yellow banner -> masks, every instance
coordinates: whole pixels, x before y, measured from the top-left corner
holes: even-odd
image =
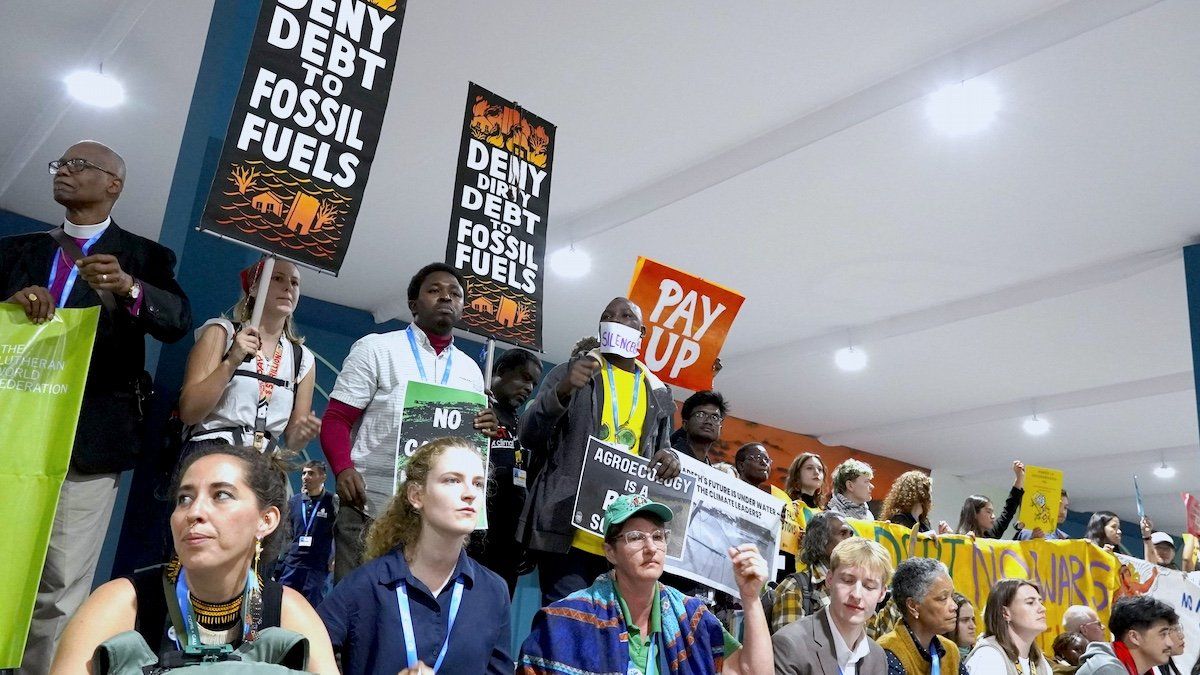
[[[1054,532],[1057,528],[1063,478],[1062,471],[1043,467],[1027,466],[1025,476],[1024,491],[1018,520],[1029,530],[1040,529],[1045,533]]]
[[[943,535],[935,538],[927,534],[914,535],[910,529],[889,522],[846,520],[859,535],[877,541],[891,554],[894,563],[913,556],[934,558],[947,565],[956,590],[966,596],[975,608],[979,633],[984,632],[982,616],[990,590],[996,581],[1006,578],[1029,579],[1040,586],[1047,611],[1048,630],[1039,640],[1039,646],[1048,654],[1054,638],[1061,632],[1063,614],[1070,605],[1085,605],[1094,608],[1103,621],[1107,623],[1114,592],[1118,585],[1117,571],[1119,566],[1115,557],[1086,540],[1035,540],[1018,542],[1010,540],[979,539],[962,535]],[[800,511],[801,527],[815,511],[806,507]]]

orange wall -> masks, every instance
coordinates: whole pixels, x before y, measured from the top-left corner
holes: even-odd
[[[788,431],[732,416],[724,419],[720,441],[715,445],[710,457],[715,461],[719,460],[732,463],[736,450],[746,443],[757,442],[764,444],[773,460],[770,482],[782,488],[785,482],[787,470],[795,457],[806,452],[818,454],[822,459],[829,473],[845,459],[856,458],[869,464],[874,470],[874,499],[881,501],[894,481],[900,474],[913,469],[928,469],[870,453],[843,446],[826,446],[811,436]],[[676,429],[682,424],[679,412],[683,403],[677,402]]]

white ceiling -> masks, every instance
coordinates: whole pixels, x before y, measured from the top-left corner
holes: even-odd
[[[1179,490],[1196,489],[1198,437],[1181,248],[1198,234],[1200,167],[1200,4],[1189,0],[1040,0],[727,3],[703,0],[626,4],[521,0],[502,3],[413,0],[407,10],[388,118],[342,277],[306,278],[306,294],[391,317],[406,312],[397,301],[410,270],[443,255],[466,84],[472,79],[559,125],[549,234],[552,250],[573,239],[593,256],[593,273],[577,282],[548,277],[545,338],[548,358],[560,360],[575,339],[590,332],[605,301],[625,291],[636,255],[646,255],[727,284],[749,297],[727,343],[719,386],[733,401],[738,415],[983,481],[1015,458],[1065,469],[1074,509],[1111,508],[1133,519],[1133,472],[1161,526],[1183,528]],[[127,157],[131,178],[117,215],[137,231],[154,237],[160,225],[213,3],[114,0],[81,3],[61,1],[0,6],[6,65],[0,72],[0,207],[47,221],[61,216],[48,194],[44,164],[81,136],[107,141]],[[927,123],[923,96],[944,83],[976,75],[993,84],[1004,101],[995,125],[973,136],[945,137]],[[125,107],[100,112],[67,102],[58,81],[70,68],[102,61],[130,90]],[[871,356],[868,370],[849,375],[834,368],[831,352],[852,337]],[[1054,427],[1045,437],[1028,437],[1019,423],[1035,406]],[[1181,472],[1165,482],[1149,472],[1163,456]]]

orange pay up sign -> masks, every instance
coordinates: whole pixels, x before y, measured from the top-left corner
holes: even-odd
[[[706,390],[712,387],[714,362],[718,356],[731,326],[744,300],[740,294],[725,287],[643,257],[639,257],[634,272],[628,298],[641,307],[647,332],[642,344],[641,360],[661,379],[671,384],[694,390]]]

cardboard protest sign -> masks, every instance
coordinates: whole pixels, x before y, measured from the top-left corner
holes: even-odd
[[[1063,480],[1063,472],[1053,469],[1034,466],[1026,466],[1025,473],[1024,494],[1022,498],[1020,510],[1020,520],[1027,529],[1032,530],[1036,528],[1040,529],[1045,533],[1051,533],[1057,530]]]
[[[672,532],[667,551],[668,556],[678,556],[683,546],[683,539],[676,525],[687,521],[695,485],[694,480],[681,476],[666,482],[659,481],[647,458],[629,453],[617,446],[590,436],[586,452],[587,456],[581,470],[580,481],[573,512],[572,523],[576,528],[604,537],[601,527],[604,510],[614,499],[623,494],[639,494],[671,508],[674,518],[669,526]]]
[[[671,384],[694,390],[712,389],[713,365],[719,354],[729,330],[744,300],[743,296],[725,287],[643,257],[638,257],[628,297],[642,308],[647,333],[642,345],[641,359],[659,378]]]
[[[1193,495],[1189,493],[1182,494],[1187,516],[1187,532],[1194,536],[1200,536],[1200,501]]]
[[[5,554],[9,563],[0,567],[0,605],[7,609],[0,613],[0,669],[20,667],[62,484],[68,471],[101,308],[57,309],[52,320],[43,324],[30,323],[19,304],[0,304],[0,448],[4,448],[6,487],[0,494],[0,509],[6,516],[0,523],[0,537],[5,543]]]
[[[345,0],[335,3],[263,0],[245,69],[199,229],[337,275],[344,260],[374,158],[390,91],[405,7],[405,0]]]
[[[773,496],[785,503],[785,509],[782,519],[779,547],[780,551],[795,555],[799,553],[800,542],[803,535],[803,530],[799,525],[797,510],[797,504],[790,499],[786,492],[771,484],[770,489]]]
[[[785,502],[731,475],[681,454],[681,478],[694,480],[696,485],[687,522],[672,526],[673,536],[684,539],[682,553],[675,558],[668,553],[666,570],[737,597],[739,594],[727,548],[747,543],[755,544],[768,565],[768,579],[774,579],[777,571],[781,522]]]
[[[544,262],[550,189],[556,128],[553,124],[476,84],[470,82],[461,141],[445,261],[460,272],[466,283],[466,303],[459,326],[469,331],[540,351],[542,338]]]
[[[404,406],[402,410],[392,492],[396,492],[403,481],[404,468],[408,460],[418,448],[435,439],[450,436],[463,438],[476,448],[484,458],[485,476],[488,462],[489,438],[474,428],[474,418],[487,407],[488,401],[484,395],[468,391],[411,380],[406,387]],[[487,528],[487,515],[483,499],[478,501],[479,515],[478,529]]]

